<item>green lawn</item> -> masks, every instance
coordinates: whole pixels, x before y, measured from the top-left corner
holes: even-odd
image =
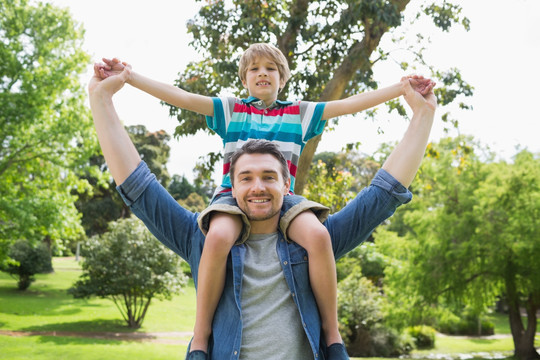
[[[86,300],[74,299],[66,291],[81,273],[80,265],[72,259],[55,258],[53,262],[55,273],[38,275],[36,280],[26,292],[17,291],[15,281],[6,274],[0,272],[0,330],[24,331],[109,332],[190,332],[194,323],[195,309],[195,293],[192,281],[181,295],[175,296],[171,301],[153,301],[141,329],[135,330],[127,328],[113,302],[106,299],[94,299]],[[16,337],[0,335],[1,358],[6,360],[25,359],[39,360],[44,359],[75,359],[80,360],[121,359],[182,359],[190,336],[181,337],[181,344],[109,340],[80,337],[45,336],[26,336]],[[497,353],[503,351],[509,352],[514,348],[511,337],[500,339],[466,339],[457,337],[437,336],[435,349],[427,351],[414,351],[413,356],[418,359],[434,353],[447,354],[478,352],[486,352]],[[495,324],[496,334],[509,334],[508,320],[506,316],[495,314],[492,319]]]
[[[0,273],[0,329],[11,330],[38,331],[89,331],[130,332],[135,331],[126,327],[120,313],[111,300],[94,298],[89,300],[75,299],[66,291],[81,273],[79,266],[74,260],[54,259],[55,273],[38,275],[36,280],[27,291],[22,292],[17,290],[15,281],[5,273]],[[142,328],[137,332],[191,331],[194,322],[195,292],[192,282],[183,293],[175,297],[170,301],[153,300],[145,319]]]
[[[9,275],[0,272],[0,330],[23,331],[127,332],[191,332],[194,321],[195,292],[192,281],[182,294],[169,301],[155,301],[151,304],[141,329],[135,330],[127,328],[113,302],[106,299],[94,299],[87,300],[75,299],[66,291],[81,273],[79,264],[71,259],[61,259],[55,258],[53,262],[55,273],[36,275],[37,279],[26,292],[16,290],[16,282]],[[110,359],[181,359],[186,350],[186,345],[172,345],[159,343],[95,339],[79,337],[37,336],[22,337],[0,336],[1,358],[6,360],[23,359],[75,359],[79,360]],[[186,336],[180,339],[186,344],[190,337]]]

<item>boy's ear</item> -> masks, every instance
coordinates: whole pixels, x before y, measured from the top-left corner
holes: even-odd
[[[243,87],[246,88],[247,88],[247,84],[245,80],[241,80],[242,82]]]
[[[280,78],[280,87],[279,85],[280,91],[285,87],[287,81],[284,79]]]

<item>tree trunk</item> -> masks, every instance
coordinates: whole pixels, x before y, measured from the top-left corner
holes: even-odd
[[[319,102],[335,100],[342,98],[347,85],[358,70],[370,70],[372,65],[369,59],[378,46],[383,35],[389,30],[389,26],[383,22],[377,23],[364,21],[365,33],[364,38],[360,41],[353,44],[347,56],[336,70],[333,78],[329,81],[321,95]],[[321,139],[321,134],[308,141],[301,155],[298,166],[294,192],[299,195],[302,194],[306,185],[309,171],[314,154]],[[410,0],[394,0],[396,11],[403,12]]]
[[[526,307],[528,320],[527,327],[525,330],[521,317],[519,295],[517,291],[515,280],[515,274],[509,270],[506,277],[505,282],[508,301],[508,308],[510,325],[515,349],[514,352],[514,357],[519,360],[527,360],[540,359],[540,356],[534,346],[535,335],[537,323],[536,313],[538,309],[538,305],[534,300],[534,296],[530,294]]]

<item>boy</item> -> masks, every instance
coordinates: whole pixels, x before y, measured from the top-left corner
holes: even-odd
[[[401,82],[386,88],[353,96],[346,99],[322,103],[277,101],[277,96],[291,76],[287,62],[280,50],[268,44],[253,44],[244,53],[239,64],[239,76],[250,97],[243,100],[232,98],[214,98],[190,93],[181,89],[146,78],[131,71],[130,66],[115,59],[103,59],[105,63],[97,66],[95,71],[102,79],[124,71],[128,72],[128,83],[170,104],[206,115],[208,126],[222,137],[224,144],[224,172],[223,183],[216,191],[210,207],[201,213],[199,220],[200,228],[207,234],[199,269],[196,322],[191,347],[191,352],[206,352],[214,313],[222,293],[225,279],[227,257],[233,244],[244,242],[250,232],[249,223],[242,223],[236,203],[229,193],[231,188],[228,165],[232,153],[250,139],[263,138],[276,143],[288,161],[291,180],[290,191],[292,195],[298,159],[305,144],[309,139],[321,133],[327,119],[364,110],[404,94],[405,83]],[[324,339],[328,345],[343,342],[338,330],[337,311],[337,289],[335,265],[329,235],[322,224],[328,213],[326,208],[296,196],[285,196],[280,228],[286,238],[293,240],[306,250],[311,284],[321,316]],[[422,94],[428,93],[434,85],[430,80],[415,76],[403,80],[411,83],[416,90]],[[272,200],[268,193],[251,193],[246,201],[263,205]],[[265,181],[271,182],[276,180],[269,176]]]

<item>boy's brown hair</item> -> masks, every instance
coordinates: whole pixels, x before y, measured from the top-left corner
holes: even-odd
[[[280,75],[280,79],[286,82],[290,79],[291,75],[287,60],[281,51],[275,46],[265,43],[256,43],[251,45],[243,54],[239,62],[239,68],[238,73],[241,80],[245,81],[248,68],[251,63],[258,57],[267,57],[276,63]]]

